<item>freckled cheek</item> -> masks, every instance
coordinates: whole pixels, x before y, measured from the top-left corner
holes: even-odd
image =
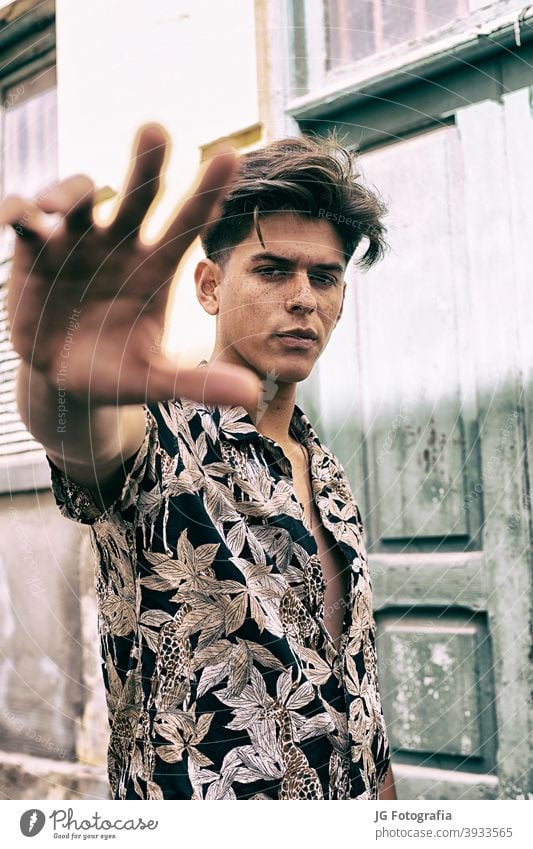
[[[259,293],[256,288],[253,292],[241,290],[232,293],[232,297],[225,298],[221,306],[221,319],[223,323],[223,335],[227,340],[231,339],[242,350],[251,350],[256,347],[264,345],[266,335],[275,322],[272,300],[267,298],[264,293]]]
[[[265,331],[268,325],[279,311],[284,302],[281,296],[267,287],[255,286],[242,288],[232,300],[231,309],[237,320],[261,328]]]

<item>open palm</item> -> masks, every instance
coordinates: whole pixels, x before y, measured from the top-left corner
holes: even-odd
[[[93,219],[94,187],[88,176],[72,176],[31,201],[12,195],[0,203],[0,224],[10,224],[17,233],[8,298],[8,313],[13,345],[20,357],[54,386],[60,371],[68,393],[79,399],[89,399],[92,405],[132,404],[183,396],[210,403],[251,405],[259,393],[259,378],[241,367],[217,364],[205,369],[180,369],[159,350],[171,282],[181,259],[196,236],[216,217],[218,206],[234,174],[236,159],[232,150],[222,150],[203,171],[192,194],[185,200],[158,241],[148,245],[139,235],[143,221],[158,192],[168,144],[166,133],[157,125],[147,125],[139,133],[133,148],[132,166],[117,213],[108,227],[98,226]],[[52,224],[46,213],[60,213],[60,222]]]

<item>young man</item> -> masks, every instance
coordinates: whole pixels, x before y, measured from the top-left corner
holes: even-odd
[[[236,159],[231,150],[221,150],[207,166],[196,189],[155,244],[140,237],[142,223],[157,194],[168,139],[159,126],[147,126],[137,139],[130,175],[114,221],[105,229],[92,221],[93,185],[84,175],[70,178],[30,201],[8,197],[0,207],[0,223],[11,223],[17,235],[8,303],[13,343],[20,356],[18,403],[23,421],[48,452],[55,498],[65,516],[90,525],[98,564],[96,579],[102,660],[111,731],[108,756],[109,779],[115,799],[395,799],[387,736],[377,683],[374,620],[361,517],[340,462],[321,442],[295,400],[296,384],[308,376],[342,314],[345,266],[363,238],[369,239],[362,263],[370,266],[383,253],[383,206],[358,180],[352,156],[335,143],[288,138]],[[197,296],[204,309],[216,318],[216,344],[208,364],[180,371],[158,347],[172,276],[185,250],[200,231],[205,254],[195,273]],[[60,222],[49,223],[45,213],[60,213]]]

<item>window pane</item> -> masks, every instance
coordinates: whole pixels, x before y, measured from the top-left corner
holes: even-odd
[[[57,174],[57,108],[55,78],[55,67],[40,73],[16,86],[5,90],[3,99],[6,106],[4,121],[4,177],[3,194],[14,192],[30,196],[55,179]]]
[[[31,197],[57,177],[57,119],[55,66],[37,73],[15,85],[2,89],[4,143],[2,169],[3,179],[0,194],[16,193]],[[29,452],[41,452],[42,448],[25,429],[19,417],[15,400],[15,381],[18,359],[10,344],[5,306],[5,294],[14,234],[6,228],[0,235],[0,459]]]
[[[423,5],[423,0],[381,0],[382,42],[383,47],[392,47],[399,43],[412,39],[417,33],[416,27],[417,23],[417,9]],[[375,4],[379,6],[379,1]]]
[[[373,0],[326,0],[327,10],[327,36],[328,68],[335,68],[375,52]]]
[[[390,47],[418,38],[430,31],[443,26],[462,16],[468,12],[468,0],[325,0],[327,28],[328,69],[334,69]]]

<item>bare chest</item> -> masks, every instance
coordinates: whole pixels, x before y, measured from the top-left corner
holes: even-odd
[[[296,494],[303,508],[306,522],[314,537],[317,547],[325,583],[324,608],[324,623],[338,649],[348,597],[350,569],[332,534],[323,526],[319,510],[314,502],[310,472],[302,451],[291,453],[290,459],[293,472],[293,480]]]

